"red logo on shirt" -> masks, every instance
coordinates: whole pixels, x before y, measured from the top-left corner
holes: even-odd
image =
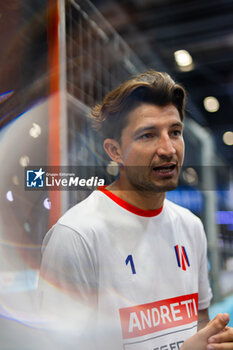
[[[137,337],[160,331],[166,329],[184,325],[197,321],[198,310],[198,293],[186,295],[145,304],[126,308],[119,309],[123,338],[125,339]]]

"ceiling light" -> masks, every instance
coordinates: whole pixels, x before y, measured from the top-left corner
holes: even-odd
[[[188,184],[193,185],[197,185],[198,183],[198,175],[195,169],[190,167],[184,170],[182,174],[183,178]]]
[[[21,158],[20,156],[19,162],[22,167],[24,167],[28,166],[30,162],[30,158],[27,156],[22,156]]]
[[[12,177],[12,181],[15,186],[18,186],[19,184],[19,179],[17,175],[15,175]]]
[[[213,113],[218,111],[219,109],[219,103],[217,99],[218,98],[212,97],[214,96],[210,96],[205,98],[204,98],[203,102],[205,109],[209,112]]]
[[[24,223],[24,228],[26,232],[30,232],[31,231],[30,224],[27,222]]]
[[[40,136],[41,132],[41,128],[37,123],[33,123],[32,126],[29,131],[29,135],[34,138],[38,138],[36,137]]]
[[[43,202],[44,207],[48,210],[52,209],[51,208],[51,202],[49,198],[45,198]]]
[[[8,191],[6,194],[6,197],[8,201],[12,202],[14,199],[12,191]]]
[[[228,131],[224,133],[223,136],[223,141],[226,145],[231,146],[233,145],[233,133],[232,131]]]
[[[175,51],[174,54],[175,60],[177,64],[180,68],[181,70],[188,71],[192,70],[194,68],[193,63],[193,62],[192,58],[188,51],[184,50],[177,50],[179,51]]]

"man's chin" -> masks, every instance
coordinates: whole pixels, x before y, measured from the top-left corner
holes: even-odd
[[[174,180],[163,181],[163,183],[152,183],[152,187],[154,188],[154,192],[166,192],[171,191],[177,188],[178,184],[178,179],[172,179]]]
[[[145,183],[134,183],[133,186],[135,190],[137,190],[145,192],[158,193],[162,193],[174,190],[177,187],[178,183],[179,182],[172,182],[165,184],[156,184],[152,182],[148,183],[144,182]]]
[[[173,190],[177,188],[178,185],[172,185],[174,186],[170,186],[164,187],[163,192],[168,192]]]

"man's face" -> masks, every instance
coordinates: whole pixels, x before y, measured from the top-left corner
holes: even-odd
[[[179,113],[176,107],[171,104],[161,107],[156,105],[148,104],[142,104],[129,113],[127,126],[123,129],[121,138],[120,147],[121,181],[124,182],[125,189],[131,189],[144,191],[161,192],[165,192],[173,189],[177,186],[179,173],[180,168],[183,162],[184,153],[183,124],[180,119]]]

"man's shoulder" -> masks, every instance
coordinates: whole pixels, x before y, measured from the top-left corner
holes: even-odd
[[[93,191],[88,197],[71,208],[58,220],[58,224],[64,225],[78,231],[83,227],[90,227],[97,221],[99,216],[104,212],[104,200],[103,196],[100,191]]]
[[[202,225],[200,218],[193,213],[188,209],[177,204],[167,199],[165,200],[166,204],[166,207],[170,214],[171,215],[175,216],[173,217],[178,217],[183,221],[190,224],[195,224],[199,226],[203,226]]]
[[[43,241],[43,246],[45,247],[51,239],[55,240],[59,242],[64,240],[69,244],[68,242],[73,242],[79,240],[84,240],[89,242],[92,236],[92,228],[98,226],[98,217],[99,213],[103,210],[101,203],[102,202],[101,198],[100,191],[93,191],[87,198],[70,208],[57,222],[47,233]]]

